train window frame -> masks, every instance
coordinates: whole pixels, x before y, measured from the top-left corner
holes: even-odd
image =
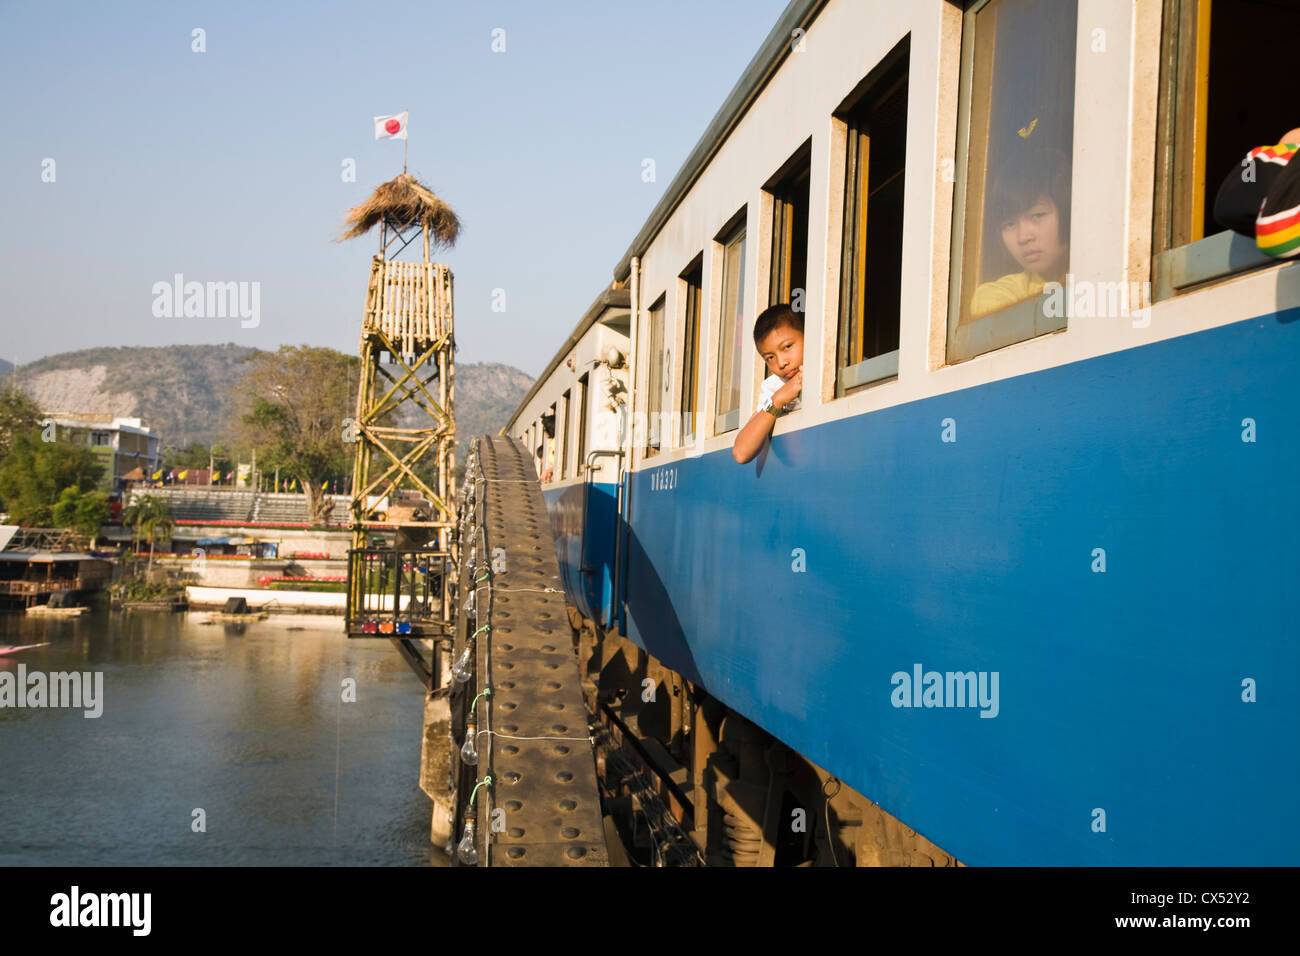
[[[1208,234],[1205,210],[1209,193],[1222,179],[1217,171],[1206,171],[1208,144],[1214,133],[1209,116],[1212,20],[1213,4],[1207,0],[1163,0],[1160,30],[1160,69],[1157,111],[1155,190],[1152,214],[1152,302],[1157,302],[1225,280],[1287,262],[1262,253],[1252,239],[1227,229]],[[1266,143],[1243,143],[1240,153],[1244,157],[1249,149]]]
[[[702,387],[701,378],[702,325],[704,296],[703,259],[704,255],[702,250],[679,275],[677,295],[679,316],[681,369],[677,407],[680,424],[678,439],[681,445],[694,442],[698,431],[697,425]]]
[[[557,479],[568,479],[569,475],[569,459],[570,423],[569,419],[571,398],[571,391],[566,389],[561,395],[557,403],[557,443],[559,450],[556,475]]]
[[[646,311],[646,437],[641,456],[644,461],[666,450],[667,441],[662,426],[665,393],[670,392],[672,378],[670,374],[671,350],[666,344],[667,295],[664,291]]]
[[[744,403],[743,385],[744,371],[744,308],[746,281],[748,230],[748,203],[739,210],[715,236],[713,243],[718,252],[716,278],[718,308],[716,330],[717,359],[713,383],[712,436],[716,437],[739,429],[741,409]],[[733,342],[735,350],[731,355],[737,406],[726,411],[720,411],[724,393],[723,365],[728,337]],[[728,252],[734,248],[738,259],[734,309],[727,310],[728,293],[732,290],[727,280],[728,268]],[[735,324],[734,328],[729,324],[727,311],[730,311]]]
[[[904,213],[898,221],[898,260],[897,295],[900,305],[894,316],[894,348],[850,362],[866,349],[861,341],[854,342],[855,330],[864,338],[868,322],[867,293],[860,293],[868,273],[868,244],[856,242],[866,225],[872,198],[899,179],[899,189],[906,189],[908,99],[910,84],[910,33],[903,37],[868,73],[831,114],[836,127],[835,142],[843,144],[843,167],[837,170],[843,182],[839,236],[833,395],[836,399],[897,378],[901,340],[901,314]],[[900,93],[903,97],[901,132],[903,151],[901,167],[871,191],[870,135],[867,131],[871,115]],[[866,156],[864,184],[862,154],[865,145]]]
[[[590,400],[589,373],[585,373],[577,379],[577,412],[578,420],[576,430],[575,476],[585,478],[587,431],[587,405]]]
[[[550,483],[556,480],[555,468],[558,439],[558,402],[553,402],[541,416],[542,456],[542,475],[549,471],[551,476],[545,483]],[[546,426],[546,420],[549,416],[551,420],[551,434],[547,435]]]
[[[765,206],[770,205],[769,266],[767,277],[767,306],[788,302],[800,312],[806,309],[811,208],[812,140],[810,135],[764,184]],[[802,273],[800,286],[795,285],[796,254],[802,246]]]
[[[958,364],[1006,347],[1037,341],[1052,333],[1068,329],[1070,303],[1066,300],[1060,316],[1049,315],[1044,307],[1050,298],[1042,294],[990,312],[961,325],[963,297],[972,294],[963,285],[967,239],[982,243],[981,229],[968,230],[967,211],[968,192],[971,187],[970,154],[972,118],[975,111],[974,92],[977,22],[979,14],[1001,0],[970,0],[962,11],[956,147],[954,169],[952,228],[950,245],[944,364]],[[1070,126],[1072,144],[1079,113],[1077,106],[1081,92],[1076,71],[1073,81]],[[980,188],[982,195],[990,186],[986,142],[980,170]],[[1080,28],[1080,0],[1071,0],[1076,7],[1073,40],[1077,43]],[[1068,177],[1071,188],[1071,207],[1074,199],[1074,171],[1071,151]],[[992,99],[986,104],[991,112]]]

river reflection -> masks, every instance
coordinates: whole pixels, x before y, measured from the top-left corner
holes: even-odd
[[[423,691],[388,640],[347,640],[336,617],[278,616],[241,626],[202,625],[197,614],[96,612],[63,620],[0,614],[0,645],[49,644],[0,657],[0,670],[103,672],[103,716],[88,720],[80,709],[0,709],[0,865],[446,865],[446,857],[428,841],[432,804],[418,788]],[[355,678],[355,702],[341,701],[344,679]],[[205,811],[206,833],[192,830],[196,808]]]

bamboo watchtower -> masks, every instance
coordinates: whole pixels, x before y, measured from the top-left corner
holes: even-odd
[[[349,566],[348,631],[359,635],[426,635],[445,623],[447,577],[441,570],[449,557],[455,518],[454,455],[454,338],[452,273],[447,266],[430,261],[430,248],[454,244],[460,225],[452,210],[413,176],[405,173],[378,187],[369,199],[348,213],[349,230],[340,238],[354,238],[379,225],[379,252],[372,258],[360,336],[361,369],[353,431],[356,437],[351,506],[352,556]],[[421,239],[422,259],[397,259],[417,239]]]

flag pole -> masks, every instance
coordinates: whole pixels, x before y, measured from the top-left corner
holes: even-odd
[[[403,174],[406,174],[407,170],[407,151],[409,140],[409,111],[407,117],[407,121],[408,129],[404,131],[407,134],[403,137],[404,145]]]

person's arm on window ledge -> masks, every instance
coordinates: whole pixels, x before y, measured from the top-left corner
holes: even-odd
[[[793,376],[772,395],[771,402],[774,411],[758,410],[740,431],[733,446],[733,457],[737,463],[744,464],[750,461],[756,456],[771,433],[777,417],[789,402],[800,393],[802,386],[802,366]]]

